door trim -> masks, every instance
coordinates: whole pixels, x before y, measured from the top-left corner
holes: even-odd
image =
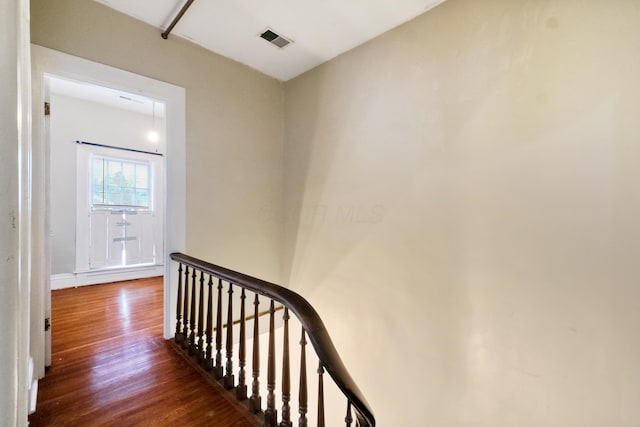
[[[172,335],[171,319],[175,316],[175,293],[171,288],[171,283],[178,283],[171,268],[169,253],[186,250],[186,126],[185,89],[181,87],[33,44],[32,45],[32,78],[34,179],[43,182],[46,178],[48,159],[44,125],[44,82],[47,74],[140,94],[147,97],[165,102],[167,109],[166,133],[167,137],[166,160],[164,174],[165,193],[164,202],[165,208],[164,235],[165,285],[165,302],[164,336],[169,339]],[[46,207],[47,189],[39,188],[34,193],[34,223],[44,224],[44,231],[39,239],[34,239],[34,253],[45,253],[38,259],[34,259],[33,271],[41,279],[35,282],[30,294],[43,309],[32,315],[43,323],[50,311],[50,274],[48,245],[50,232],[48,224],[49,211]],[[44,376],[46,346],[44,328],[32,328],[32,342],[42,344],[32,346],[34,361],[35,375],[38,379]]]

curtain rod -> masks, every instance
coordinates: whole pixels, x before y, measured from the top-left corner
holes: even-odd
[[[171,23],[163,33],[161,33],[161,37],[166,40],[174,27],[183,16],[194,1],[195,0],[187,0],[187,1],[183,6]]]
[[[120,150],[140,153],[154,155],[163,157],[162,153],[153,152],[135,149],[122,147],[113,146],[102,144],[83,141],[76,141],[77,144],[87,145],[105,148],[115,149]]]

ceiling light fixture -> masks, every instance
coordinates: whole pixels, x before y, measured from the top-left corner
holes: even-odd
[[[157,143],[159,140],[159,135],[156,129],[156,124],[155,105],[155,101],[156,100],[152,101],[152,108],[153,126],[152,130],[148,132],[147,137],[149,141],[153,143]]]

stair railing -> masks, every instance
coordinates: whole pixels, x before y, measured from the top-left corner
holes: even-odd
[[[375,419],[369,405],[342,362],[322,321],[312,306],[301,296],[287,288],[197,259],[181,253],[171,253],[171,259],[178,263],[178,280],[176,314],[175,343],[191,356],[223,386],[234,393],[238,401],[246,402],[246,407],[269,427],[289,427],[293,426],[291,406],[291,365],[289,343],[289,327],[290,313],[296,316],[301,325],[297,427],[307,427],[308,394],[306,344],[310,342],[319,360],[318,379],[317,427],[325,427],[324,372],[328,374],[346,399],[346,415],[344,419],[346,427],[351,427],[355,419],[355,427],[375,427]],[[260,295],[269,299],[268,321],[267,376],[266,406],[262,406],[260,367]],[[280,391],[282,403],[279,418],[275,400],[276,384],[275,312],[282,310],[283,342],[281,366]],[[247,373],[247,322],[253,323],[253,336],[251,353],[252,371]],[[233,335],[233,324],[239,324],[238,357],[233,356],[234,339]],[[254,306],[253,315],[247,316],[245,303],[248,297]],[[226,324],[223,323],[224,288],[227,292],[226,315]],[[240,305],[239,319],[234,319],[234,302]],[[240,294],[239,300],[233,298],[234,288],[239,288]],[[226,342],[223,348],[223,332],[226,328]],[[214,298],[217,302],[214,313]],[[276,308],[276,302],[283,306]],[[253,294],[252,302],[249,293]]]

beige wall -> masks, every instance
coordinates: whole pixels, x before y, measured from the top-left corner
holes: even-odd
[[[639,424],[640,360],[640,290],[637,286],[640,233],[639,146],[640,76],[640,9],[636,1],[544,0],[450,0],[417,19],[286,84],[283,114],[281,83],[178,39],[162,40],[157,30],[87,0],[32,0],[32,38],[35,43],[185,87],[187,91],[188,252],[272,280],[280,280],[280,248],[284,119],[284,279],[308,297],[324,318],[348,366],[373,406],[381,426],[627,426]]]
[[[640,424],[640,286],[640,225],[640,117],[640,4],[636,1],[544,0],[450,0],[421,17],[285,84],[285,273],[292,287],[301,289],[322,314],[348,365],[372,404],[381,426],[631,426]]]
[[[277,221],[264,221],[256,213],[273,204],[279,208],[282,197],[283,86],[280,82],[176,37],[162,40],[159,30],[107,8],[93,1],[81,0],[31,0],[32,38],[33,43],[184,87],[187,101],[187,247],[188,253],[271,280],[280,280],[280,253],[276,250],[281,244],[281,224]]]

